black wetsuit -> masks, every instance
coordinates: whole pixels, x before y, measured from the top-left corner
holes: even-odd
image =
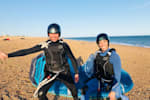
[[[58,42],[53,42],[49,40],[44,42],[43,42],[31,48],[21,50],[11,53],[8,54],[8,57],[11,57],[22,56],[30,54],[41,51],[42,50],[44,51],[46,58],[46,62],[44,71],[45,73],[45,78],[49,75],[53,76],[54,74],[55,76],[55,72],[52,72],[56,70],[60,71],[61,69],[65,70],[59,74],[56,78],[56,79],[52,81],[48,84],[42,87],[40,91],[42,91],[42,93],[38,96],[39,98],[39,100],[48,100],[48,97],[47,99],[46,95],[49,89],[52,85],[54,82],[54,81],[58,80],[64,83],[70,90],[74,99],[75,100],[77,100],[78,96],[77,98],[77,90],[74,84],[74,81],[71,75],[70,71],[69,64],[66,62],[64,57],[67,57],[65,56],[69,57],[72,63],[75,73],[76,74],[78,74],[77,62],[70,49],[67,43],[64,42],[60,40],[56,41]],[[57,48],[55,47],[62,48],[64,52],[63,52],[61,56],[64,58],[60,59],[65,61],[61,62],[63,63],[63,66],[59,66],[58,68],[57,64],[53,63],[52,62],[51,58],[55,59],[59,59],[58,58],[57,52],[55,52]],[[62,64],[61,63],[59,60],[58,63]],[[57,67],[53,67],[55,64]],[[57,54],[53,54],[54,53],[55,53]],[[54,50],[51,50],[52,49]]]

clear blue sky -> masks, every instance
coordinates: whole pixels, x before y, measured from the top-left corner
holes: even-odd
[[[112,36],[125,35],[150,35],[150,0],[0,0],[0,35],[13,35],[36,36],[47,36],[47,26],[51,23],[55,23],[53,22],[60,24],[62,29],[62,36],[64,37],[95,36],[99,33],[104,32],[105,32]]]

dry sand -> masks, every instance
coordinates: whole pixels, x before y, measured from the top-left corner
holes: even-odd
[[[33,86],[29,79],[29,75],[31,60],[40,53],[40,52],[22,57],[20,57],[10,58],[3,62],[0,62],[0,100],[38,100],[37,98],[33,98],[33,94],[36,88]],[[129,96],[130,100],[150,100],[150,77],[149,79],[150,71],[150,48],[146,48],[129,46],[117,45],[111,44],[110,47],[116,48],[118,54],[120,55],[122,63],[122,67],[128,72],[129,72],[133,80],[134,84],[134,88],[129,92],[125,94],[125,95]],[[10,39],[8,42],[7,40],[3,41],[4,37],[0,37],[0,51],[7,53],[15,51],[21,49],[29,48],[43,41],[47,40],[47,38],[29,37],[23,37],[25,38],[19,37],[9,37]],[[77,41],[71,40],[65,40],[70,46],[72,51],[74,54],[76,58],[81,57],[82,57],[83,61],[85,62],[90,54],[95,52],[98,49],[96,43],[94,42]],[[54,96],[50,94],[48,94],[49,98],[49,100],[53,100]],[[69,98],[61,97],[60,100],[65,100]]]

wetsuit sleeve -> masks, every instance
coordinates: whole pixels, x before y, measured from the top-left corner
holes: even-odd
[[[115,79],[117,82],[113,85],[112,90],[113,91],[116,93],[118,92],[118,89],[120,89],[120,85],[121,75],[121,63],[120,56],[118,54],[114,53],[113,53],[110,58],[110,62],[112,62],[114,71]]]
[[[31,48],[19,50],[15,52],[10,53],[9,52],[8,57],[10,57],[22,56],[30,54],[43,50],[41,47],[41,45],[37,45]]]
[[[90,78],[94,73],[94,63],[95,55],[93,54],[91,54],[83,66],[84,66],[84,71],[87,77]]]
[[[67,55],[70,59],[72,63],[75,73],[78,74],[78,65],[76,60],[70,48],[67,43],[64,43],[65,48]]]

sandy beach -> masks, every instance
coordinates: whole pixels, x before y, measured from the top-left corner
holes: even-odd
[[[33,98],[33,94],[36,88],[33,86],[29,78],[29,75],[31,60],[35,57],[42,52],[38,52],[33,54],[21,57],[10,58],[4,61],[0,61],[0,100],[38,100],[37,98]],[[150,73],[150,48],[137,47],[131,46],[120,45],[110,44],[110,47],[115,48],[118,54],[120,55],[122,63],[122,68],[126,70],[131,76],[133,80],[134,84],[134,85],[133,89],[129,92],[124,95],[127,95],[130,99],[131,100],[150,100],[150,77],[149,79]],[[7,53],[13,52],[17,50],[29,48],[43,41],[47,40],[47,38],[35,37],[10,37],[9,36],[10,40],[4,40],[3,41],[4,37],[0,37],[0,51]],[[77,41],[73,40],[63,40],[68,43],[72,51],[76,58],[81,57],[83,60],[85,62],[90,54],[95,52],[98,49],[96,43],[94,42]],[[54,96],[50,94],[48,94],[49,98],[49,100],[53,100]],[[60,100],[64,100],[69,99],[65,97],[60,97]]]

